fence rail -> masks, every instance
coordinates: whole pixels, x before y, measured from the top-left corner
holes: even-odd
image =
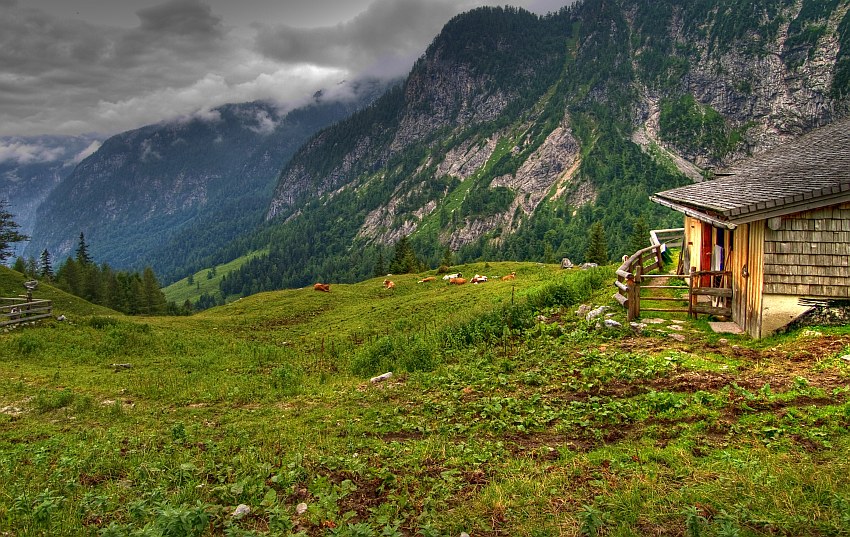
[[[52,301],[48,300],[34,300],[28,301],[24,298],[0,298],[0,327],[6,326],[47,318],[52,316]]]
[[[680,275],[675,277],[684,279],[687,283],[686,287],[679,285],[668,285],[662,282],[653,283],[653,279],[665,279],[673,276],[666,274],[649,274],[653,271],[662,268],[662,254],[668,246],[680,246],[683,241],[683,228],[650,231],[652,246],[640,250],[626,259],[616,272],[617,278],[615,285],[617,293],[612,297],[627,310],[627,319],[632,321],[640,317],[642,311],[653,311],[686,313],[690,318],[702,314],[731,317],[731,306],[732,290],[729,284],[732,273],[725,271],[693,271],[681,275],[681,267],[677,271]],[[685,296],[661,296],[641,297],[641,291],[646,289],[688,290]],[[641,300],[665,302],[678,302],[682,305],[667,307],[641,307]],[[711,297],[709,301],[700,301],[701,296]]]

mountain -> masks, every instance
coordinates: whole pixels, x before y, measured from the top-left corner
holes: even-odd
[[[96,152],[82,162],[50,194],[39,207],[27,255],[35,255],[46,247],[58,260],[74,252],[80,232],[84,232],[94,258],[116,267],[140,268],[150,264],[166,282],[197,268],[201,260],[215,255],[231,240],[261,224],[279,170],[311,134],[351,114],[385,90],[384,83],[371,82],[352,85],[355,98],[330,98],[319,91],[308,105],[285,113],[270,103],[258,102],[225,105],[203,114],[128,131],[108,138]]]
[[[57,185],[72,172],[78,162],[96,150],[102,139],[94,135],[81,136],[52,136],[0,137],[0,198],[8,201],[10,210],[15,216],[15,222],[19,224],[22,234],[31,235],[35,224],[35,213],[37,208]]]
[[[271,229],[249,245],[256,250],[269,246],[269,255],[254,259],[224,281],[225,294],[304,285],[318,279],[348,281],[368,276],[398,238],[409,235],[416,252],[434,267],[448,248],[459,261],[498,258],[555,261],[565,256],[581,262],[592,223],[603,223],[611,258],[627,253],[631,231],[641,219],[654,227],[678,226],[680,217],[648,202],[648,194],[711,176],[711,171],[749,154],[760,152],[847,113],[850,88],[850,4],[841,0],[755,0],[744,5],[734,0],[600,0],[580,2],[542,18],[516,8],[479,8],[450,20],[403,82],[366,109],[314,136],[290,161],[281,174],[266,216]]]

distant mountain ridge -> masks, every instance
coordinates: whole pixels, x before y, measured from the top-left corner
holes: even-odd
[[[225,105],[199,116],[151,125],[111,137],[53,190],[39,207],[27,255],[35,255],[45,247],[59,260],[73,252],[80,232],[84,232],[94,258],[116,267],[138,268],[151,264],[166,282],[197,266],[199,259],[216,254],[226,243],[260,224],[280,168],[312,133],[345,117],[384,91],[384,83],[369,82],[356,85],[356,99],[331,99],[318,92],[307,106],[284,113],[271,103],[259,102]]]
[[[0,198],[8,201],[10,210],[14,215],[22,233],[30,235],[34,229],[36,209],[59,183],[72,172],[77,163],[90,153],[95,151],[103,138],[95,135],[84,135],[80,136],[0,136]]]

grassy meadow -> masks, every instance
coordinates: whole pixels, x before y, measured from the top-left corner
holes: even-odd
[[[0,536],[58,535],[149,536],[228,535],[438,536],[685,535],[850,535],[850,401],[850,327],[808,329],[759,341],[707,332],[704,321],[661,320],[642,329],[602,328],[575,313],[581,304],[610,306],[615,320],[624,321],[613,300],[612,268],[566,271],[538,264],[496,263],[455,267],[466,275],[517,273],[515,281],[460,286],[416,281],[429,274],[395,276],[396,289],[384,290],[379,279],[331,287],[330,294],[304,289],[258,294],[190,317],[125,317],[43,286],[35,296],[54,299],[66,322],[50,321],[0,332]],[[22,277],[0,267],[0,292],[18,295]],[[369,377],[390,371],[395,375],[382,383],[369,383]]]

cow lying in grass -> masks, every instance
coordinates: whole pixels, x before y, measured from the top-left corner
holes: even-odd
[[[487,282],[488,280],[487,276],[481,275],[476,274],[470,281],[474,284],[483,283]]]
[[[502,277],[501,280],[504,281],[514,280],[516,278],[516,274],[515,272],[511,272],[511,273]]]
[[[330,284],[316,283],[314,285],[314,291],[330,292]]]
[[[434,281],[437,279],[433,276],[428,276],[430,277],[426,277],[421,280],[420,280],[416,283],[425,283]]]
[[[449,283],[451,284],[458,285],[462,285],[466,283],[467,283],[467,279],[460,277],[449,278]]]
[[[457,273],[451,274],[447,274],[443,276],[443,280],[445,280],[449,281],[454,278],[462,278],[463,274],[459,272]]]
[[[388,279],[385,279],[383,283],[385,289],[394,289],[395,287],[395,283],[392,281]]]

